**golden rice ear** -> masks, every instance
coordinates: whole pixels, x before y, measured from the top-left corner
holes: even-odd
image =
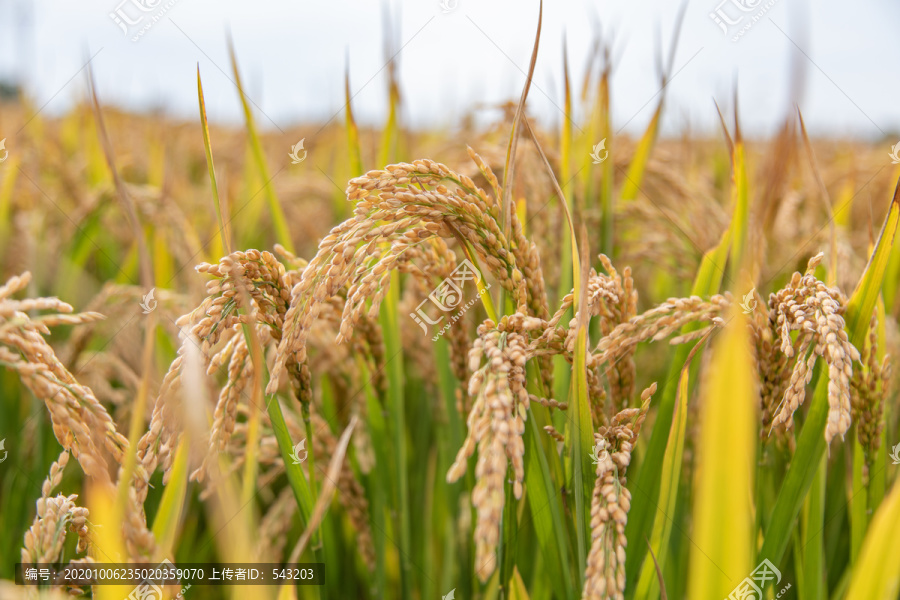
[[[631,494],[626,485],[626,475],[636,440],[649,407],[649,401],[657,386],[655,382],[642,392],[641,409],[631,408],[620,411],[612,420],[612,425],[599,427],[595,435],[598,445],[594,447],[597,452],[592,458],[597,465],[591,503],[591,545],[584,577],[583,598],[598,600],[623,597],[626,583],[625,568],[627,540],[625,534],[628,513],[631,506]]]
[[[796,361],[780,405],[772,421],[772,428],[780,425],[791,426],[793,414],[805,400],[807,386],[812,379],[814,367],[819,356],[823,356],[828,366],[828,376],[831,383],[828,388],[829,417],[825,432],[826,441],[830,443],[835,436],[843,436],[849,428],[851,415],[850,396],[850,382],[853,372],[852,362],[859,360],[859,352],[849,341],[843,316],[845,298],[838,290],[827,286],[815,277],[814,270],[824,255],[820,253],[810,259],[806,273],[800,277],[796,272],[787,287],[775,293],[770,303],[773,308],[772,321],[781,343],[781,351],[788,357],[796,356]],[[791,332],[798,332],[797,342],[792,339]]]

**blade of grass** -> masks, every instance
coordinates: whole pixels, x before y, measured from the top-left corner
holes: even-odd
[[[663,575],[656,557],[653,552],[652,548],[648,548],[648,551],[652,559],[657,579],[657,583],[660,594],[660,600],[667,600],[668,596]]]
[[[138,253],[141,283],[146,290],[154,287],[152,262],[134,203],[119,175],[114,160],[115,153],[109,138],[97,95],[92,72],[89,67],[88,74],[88,80],[98,137],[101,143],[101,147],[108,168],[111,173],[116,192],[116,196],[120,203],[132,230]]]
[[[603,253],[612,258],[614,254],[615,203],[613,195],[614,177],[614,159],[604,160],[601,168],[602,178],[599,191],[602,220],[602,237],[601,246]],[[611,65],[608,65],[602,72],[598,94],[598,114],[601,139],[606,140],[607,156],[613,152],[614,146],[613,134],[611,124],[611,104],[610,95]],[[587,193],[584,201],[587,203]]]
[[[719,345],[713,349],[707,384],[704,388],[700,411],[700,431],[696,456],[697,468],[694,486],[693,530],[688,583],[688,598],[725,598],[739,580],[752,571],[754,540],[753,484],[755,476],[757,406],[759,398],[754,377],[748,326],[745,317],[735,305]]]
[[[588,510],[590,506],[595,472],[591,468],[591,452],[594,428],[592,422],[587,386],[587,373],[586,358],[587,354],[589,313],[583,308],[587,306],[587,283],[590,265],[586,229],[582,226],[581,239],[581,255],[580,260],[581,272],[575,278],[575,293],[578,300],[573,306],[578,318],[572,374],[572,391],[569,404],[573,417],[567,427],[565,445],[572,469],[572,490],[575,506],[575,530],[576,538],[578,579],[579,587],[583,587],[584,569],[586,562],[586,540],[589,536],[590,526]]]
[[[560,584],[566,600],[578,598],[570,571],[569,548],[565,535],[566,529],[563,519],[563,510],[557,495],[560,470],[559,461],[553,441],[549,450],[542,443],[543,429],[550,421],[547,408],[531,402],[526,423],[525,440],[526,454],[525,459],[528,502],[545,566],[553,581]],[[535,366],[530,361],[527,366],[529,373],[530,392],[539,393],[539,375]]]
[[[514,569],[512,579],[511,577],[509,600],[531,600],[524,582],[518,569]]]
[[[269,206],[272,223],[276,236],[276,241],[293,253],[295,252],[284,212],[272,186],[266,159],[249,104],[245,95],[237,63],[233,42],[229,37],[229,56],[245,119],[245,124],[255,165],[262,183]]]
[[[93,482],[88,486],[87,505],[91,516],[92,532],[94,539],[93,546],[102,562],[115,563],[126,560],[125,540],[122,531],[123,514],[116,507],[116,493],[114,487],[98,482]],[[120,585],[99,585],[94,587],[96,597],[100,600],[120,600],[126,597],[132,590],[132,586]]]
[[[411,546],[411,531],[408,476],[408,465],[405,414],[404,373],[398,317],[399,293],[399,274],[396,270],[391,273],[389,288],[381,307],[380,320],[383,332],[387,362],[386,367],[388,378],[388,411],[390,415],[389,427],[394,453],[393,462],[397,480],[394,492],[397,511],[397,530],[399,534],[399,552],[401,584],[404,599],[412,599]]]
[[[347,131],[347,139],[349,158],[350,177],[356,177],[362,174],[363,170],[359,132],[353,112],[352,105],[352,97],[350,91],[349,68],[349,57],[347,57],[345,65],[344,91],[345,97],[345,127]],[[349,214],[350,208],[345,196],[341,195],[335,198],[335,213],[339,220],[344,220]]]
[[[749,234],[749,199],[748,180],[744,147],[738,119],[737,94],[735,90],[735,132],[732,159],[733,184],[732,193],[734,212],[732,219],[732,247],[730,260],[729,279],[732,285],[743,279],[740,275],[740,269],[746,268],[745,259]]]
[[[300,464],[295,464],[291,457],[294,445],[289,434],[279,400],[276,395],[269,395],[267,399],[267,411],[273,426],[273,430],[282,458],[288,481],[298,505],[300,515],[303,525],[308,525],[311,519],[314,499],[308,482]]]
[[[369,492],[370,510],[372,517],[372,534],[376,560],[374,582],[375,588],[381,590],[386,589],[387,576],[386,571],[386,560],[387,524],[385,518],[385,509],[392,485],[392,469],[373,469],[366,478],[367,488]],[[361,379],[366,382],[364,390],[366,399],[367,418],[366,423],[372,442],[376,465],[389,465],[387,426],[385,422],[385,414],[384,405],[380,402],[372,384],[371,370],[362,356],[358,355],[357,360]]]
[[[202,132],[206,156],[208,171],[213,198],[213,201],[219,225],[219,234],[223,248],[229,255],[231,252],[231,235],[228,226],[228,221],[225,219],[222,204],[219,195],[212,152],[205,102],[199,68],[199,63],[197,69],[197,82],[199,106]]]
[[[351,170],[355,177],[363,173],[363,170],[358,128],[354,116],[352,108],[352,98],[350,92],[349,67],[349,57],[345,66],[345,75],[344,86],[346,110],[345,111],[345,122],[347,133]]]
[[[501,207],[502,223],[504,236],[508,241],[510,237],[512,202],[512,186],[514,182],[515,158],[519,132],[518,126],[524,115],[525,105],[532,81],[537,57],[542,26],[542,0],[539,1],[539,15],[536,34],[526,79],[514,117],[507,149],[504,173],[502,185],[503,195]],[[501,309],[506,303],[500,302]]]
[[[571,479],[575,497],[576,511],[575,520],[577,563],[579,590],[583,582],[583,572],[586,561],[586,534],[589,524],[586,520],[585,507],[590,505],[592,490],[590,449],[593,444],[593,428],[587,394],[586,365],[588,313],[584,310],[576,338],[576,348],[572,374],[572,399],[576,400],[574,423],[569,424],[565,442],[566,455],[571,457]],[[522,121],[530,135],[541,157],[556,192],[562,203],[570,232],[573,281],[574,285],[573,314],[578,314],[579,308],[585,305],[586,281],[590,263],[587,257],[586,231],[583,231],[582,248],[583,255],[580,259],[579,249],[576,239],[572,216],[562,191],[536,135],[527,118],[523,117]],[[585,485],[584,478],[586,472],[589,485]]]
[[[9,226],[11,222],[9,217],[10,213],[12,194],[19,171],[19,165],[21,160],[17,155],[9,158],[8,164],[0,186],[0,240],[9,240]]]
[[[573,188],[570,184],[572,177],[571,168],[573,139],[572,125],[573,121],[572,106],[572,92],[569,73],[567,46],[564,37],[563,46],[564,110],[561,132],[560,151],[560,178],[566,188],[563,192],[568,195],[562,197],[554,196],[559,204],[566,205],[574,200]],[[572,266],[571,229],[567,220],[561,220],[560,225],[561,244],[560,248],[559,281],[556,293],[556,298],[563,298],[572,288]],[[552,390],[554,398],[563,398],[567,395],[570,381],[571,367],[561,355],[553,356],[553,373],[554,389]]]
[[[187,445],[183,439],[177,447],[171,473],[168,484],[164,486],[163,492],[159,507],[153,521],[152,532],[157,544],[160,559],[174,554],[176,536],[185,502],[188,478],[188,450]]]
[[[900,537],[900,485],[895,484],[890,494],[874,516],[872,525],[862,547],[859,560],[854,564],[847,600],[873,600],[877,599],[890,600],[897,598],[900,591],[900,554],[897,550],[896,540]]]
[[[635,200],[638,194],[643,176],[657,138],[663,107],[663,100],[662,96],[653,116],[638,144],[622,185],[622,189],[620,193],[620,199],[623,204]]]
[[[689,364],[681,371],[676,398],[677,403],[673,417],[662,467],[659,501],[660,509],[656,514],[648,549],[652,556],[655,547],[659,562],[665,565],[673,523],[672,517],[675,513],[682,464],[687,416],[687,402],[689,394]],[[659,589],[659,565],[653,556],[653,565],[645,560],[634,598],[639,599],[650,600],[663,591]]]
[[[824,546],[825,500],[827,477],[827,462],[826,457],[822,456],[811,486],[811,492],[808,496],[804,509],[802,528],[802,546],[799,550],[802,556],[802,568],[803,572],[802,583],[798,582],[798,599],[803,600],[816,600],[827,596],[826,591]]]
[[[661,78],[660,98],[653,116],[640,140],[628,169],[627,174],[620,193],[620,198],[623,203],[635,200],[654,146],[658,137],[660,123],[663,111],[666,93],[674,62],[678,42],[688,2],[683,2],[675,21],[675,28],[669,52],[669,62]]]
[[[650,534],[658,504],[664,457],[673,420],[677,387],[672,383],[678,380],[680,371],[694,344],[682,344],[676,348],[665,382],[670,382],[665,385],[648,446],[645,455],[635,478],[635,489],[641,490],[641,501],[633,503],[626,526],[626,539],[647,539]],[[731,228],[723,234],[718,245],[704,255],[694,281],[691,294],[703,297],[718,293],[723,275],[722,266],[726,263],[731,245]],[[634,543],[626,555],[626,566],[627,588],[633,589],[646,555],[646,545]],[[696,326],[682,327],[682,334],[695,330]],[[690,376],[691,381],[696,379],[696,366]]]
[[[244,469],[242,478],[241,505],[245,506],[251,502],[256,493],[256,483],[259,466],[258,462],[261,412],[266,382],[263,377],[264,370],[263,365],[265,361],[263,353],[263,349],[256,331],[256,322],[254,317],[249,323],[241,323],[242,331],[247,344],[253,369],[251,387],[251,396],[248,408],[247,427],[245,447]],[[240,284],[239,292],[243,297],[243,305],[248,307],[252,305],[250,294],[244,286]],[[247,511],[248,527],[255,530],[256,524],[253,511]],[[314,463],[310,461],[309,469],[314,469]]]
[[[825,495],[827,487],[827,459],[822,456],[811,485],[811,493],[806,497],[801,527],[804,545],[799,550],[802,556],[803,576],[797,590],[800,600],[815,600],[826,595],[824,532],[825,524]],[[798,117],[804,146],[811,169],[816,182],[829,224],[831,253],[828,267],[826,271],[828,285],[835,285],[837,276],[837,246],[836,219],[827,189],[818,167],[814,150],[806,129],[802,114],[798,109]],[[864,532],[866,519],[865,510],[866,500],[862,498],[862,515],[859,514],[859,503],[854,504],[855,509],[851,514],[851,538],[855,537],[860,526]],[[857,465],[856,454],[854,451],[854,479],[861,474],[861,466]],[[853,541],[851,539],[851,556],[854,556]],[[854,446],[856,436],[854,427]]]
[[[398,109],[400,101],[400,91],[397,78],[395,58],[400,50],[394,51],[399,45],[393,33],[394,30],[391,23],[390,6],[385,2],[383,12],[384,38],[383,50],[387,65],[388,83],[388,118],[383,131],[381,148],[379,155],[379,166],[384,166],[394,161],[397,155],[399,138],[398,123]]]
[[[312,511],[303,533],[292,550],[288,563],[294,563],[298,562],[310,540],[314,537],[333,499],[340,474],[340,469],[345,457],[352,433],[357,423],[357,419],[354,415],[339,439],[328,466],[322,489]]]

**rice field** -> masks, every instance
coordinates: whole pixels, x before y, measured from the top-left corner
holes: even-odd
[[[6,140],[0,180],[0,598],[336,598],[598,600],[785,598],[867,600],[900,598],[900,398],[897,372],[900,308],[900,169],[892,145],[809,137],[799,110],[790,110],[772,138],[745,137],[736,100],[720,98],[721,135],[665,137],[658,131],[665,108],[665,79],[643,136],[615,135],[610,112],[610,70],[598,49],[584,74],[562,70],[561,127],[542,127],[528,104],[532,71],[520,97],[492,109],[493,123],[479,128],[467,119],[456,132],[411,130],[402,123],[402,88],[391,69],[387,115],[380,127],[361,126],[354,117],[350,80],[340,118],[272,133],[244,92],[240,56],[232,52],[230,73],[245,116],[243,128],[208,122],[199,67],[196,118],[188,121],[115,110],[92,91],[66,115],[50,118],[24,93],[0,103],[0,132],[21,131]],[[16,585],[16,563],[80,566],[176,563],[323,564],[319,585],[209,585],[185,580],[140,593],[134,585]],[[538,29],[530,68],[542,43]]]

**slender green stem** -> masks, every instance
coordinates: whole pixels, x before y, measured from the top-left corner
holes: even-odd
[[[388,378],[388,410],[390,414],[390,426],[394,450],[394,460],[397,476],[396,502],[399,537],[399,555],[402,598],[412,599],[411,544],[411,534],[408,477],[408,466],[405,415],[404,381],[402,349],[397,318],[399,298],[399,273],[393,270],[387,296],[382,304],[380,318],[383,331],[387,361],[386,366]]]

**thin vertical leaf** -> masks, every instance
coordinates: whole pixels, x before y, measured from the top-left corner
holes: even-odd
[[[900,485],[895,484],[891,492],[874,517],[872,525],[862,547],[859,559],[854,565],[849,589],[846,600],[895,600],[900,592],[900,554],[897,550],[897,540],[900,536]]]
[[[161,556],[173,556],[176,534],[185,502],[188,478],[188,452],[187,445],[183,439],[177,447],[170,477],[167,485],[165,485],[159,507],[153,521],[152,532],[157,544]]]
[[[811,486],[811,492],[808,496],[805,505],[802,526],[802,539],[798,539],[802,544],[798,549],[802,557],[802,581],[798,581],[798,596],[800,600],[814,600],[825,597],[825,573],[824,536],[827,472],[827,460],[823,455]]]
[[[397,519],[397,529],[399,536],[399,552],[401,584],[404,599],[412,598],[411,531],[411,521],[409,497],[406,418],[405,413],[404,375],[398,316],[399,292],[399,274],[395,269],[391,274],[388,292],[381,306],[380,319],[384,337],[388,383],[388,411],[390,415],[389,429],[394,453],[393,464],[396,471],[397,483],[394,490]]]
[[[505,166],[502,187],[504,195],[502,199],[501,209],[503,232],[506,239],[510,240],[510,235],[512,203],[512,188],[514,181],[515,159],[519,131],[518,127],[521,120],[524,116],[525,105],[532,81],[537,57],[542,25],[542,14],[543,0],[539,0],[539,17],[528,71],[525,82],[515,114],[511,130],[510,138],[507,149]]]
[[[232,69],[242,106],[253,159],[263,186],[276,236],[276,241],[293,253],[295,251],[285,215],[271,183],[271,178],[262,146],[248,101],[245,95],[236,59],[233,43],[229,39],[229,52]]]
[[[755,465],[759,397],[756,387],[748,328],[745,316],[734,306],[720,343],[713,349],[707,380],[703,387],[700,411],[700,431],[696,455],[697,469],[694,486],[694,499],[692,545],[690,560],[688,598],[725,598],[738,582],[751,572],[755,537],[752,500]]]
[[[677,403],[673,417],[668,441],[663,461],[659,504],[648,549],[652,556],[655,547],[657,557],[652,562],[645,560],[634,598],[641,600],[649,600],[657,597],[660,593],[657,562],[665,565],[673,526],[682,465],[687,417],[687,404],[689,393],[689,368],[683,368],[678,382]]]
[[[586,564],[586,538],[590,529],[588,509],[591,503],[594,474],[590,457],[593,444],[593,427],[587,385],[587,372],[586,357],[587,353],[589,313],[585,308],[587,304],[587,281],[589,274],[590,262],[588,256],[587,234],[583,227],[581,237],[581,254],[580,261],[581,271],[575,281],[575,292],[578,302],[573,305],[577,315],[577,324],[572,377],[572,391],[569,404],[573,417],[568,424],[565,443],[572,471],[571,477],[575,508],[575,526],[579,579],[579,587],[583,587],[583,570]]]
[[[626,528],[626,537],[630,540],[646,539],[650,534],[658,502],[664,457],[673,420],[676,398],[676,386],[667,382],[664,388],[646,453],[635,478],[637,489],[642,490],[643,501],[634,503],[630,512]],[[731,245],[730,228],[723,235],[718,245],[706,253],[701,261],[692,289],[692,295],[706,296],[718,293]],[[626,555],[626,575],[629,589],[634,586],[646,555],[646,544],[635,543]],[[676,348],[665,382],[678,381],[679,372],[686,361],[692,348],[693,344],[683,344]],[[682,333],[687,333],[697,328],[688,324],[682,329]],[[696,376],[693,370],[690,377]]]
[[[201,126],[212,193],[214,206],[219,224],[219,234],[222,245],[226,253],[231,253],[231,236],[229,228],[229,223],[230,219],[226,220],[219,194],[212,152],[205,102],[198,63],[197,72],[197,82],[199,106],[201,122]]]

